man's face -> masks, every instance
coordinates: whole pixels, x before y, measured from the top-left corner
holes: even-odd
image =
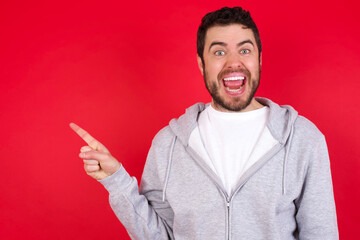
[[[205,82],[207,88],[212,97],[212,106],[219,111],[248,111],[256,109],[258,105],[253,97],[259,84],[260,78],[261,56],[259,60],[258,48],[252,30],[246,28],[242,25],[238,24],[233,24],[224,26],[215,26],[208,29],[205,38],[205,43],[203,56],[204,60],[204,66],[198,55],[198,62],[201,73],[202,72]]]

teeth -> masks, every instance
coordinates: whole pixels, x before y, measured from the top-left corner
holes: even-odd
[[[231,81],[240,80],[244,80],[245,78],[246,77],[239,76],[237,77],[231,77],[225,78],[222,80],[227,81]]]
[[[228,87],[225,88],[230,92],[236,92],[242,89],[243,87],[242,85],[240,88],[236,89],[231,89]]]

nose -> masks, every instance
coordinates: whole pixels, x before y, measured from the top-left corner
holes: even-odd
[[[230,53],[232,54],[228,54],[226,64],[226,68],[235,69],[239,69],[237,68],[243,69],[244,67],[244,65],[242,61],[241,56],[235,53]]]

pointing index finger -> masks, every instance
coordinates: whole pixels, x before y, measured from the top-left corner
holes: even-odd
[[[108,152],[104,145],[103,145],[89,134],[89,133],[74,123],[70,123],[70,128],[76,132],[92,149],[100,151]]]

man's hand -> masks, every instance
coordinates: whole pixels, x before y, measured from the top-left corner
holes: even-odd
[[[80,150],[79,157],[83,159],[84,164],[84,168],[87,174],[97,180],[101,180],[113,174],[119,169],[121,165],[110,153],[105,146],[95,139],[88,133],[77,125],[73,123],[70,123],[70,127],[89,145],[87,146],[83,146]]]

